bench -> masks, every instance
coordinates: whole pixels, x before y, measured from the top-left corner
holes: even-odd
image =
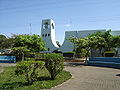
[[[87,65],[98,66],[112,67],[115,68],[120,68],[120,58],[118,57],[89,57],[88,62],[87,60]]]
[[[0,56],[0,63],[15,63],[16,61],[16,56]]]

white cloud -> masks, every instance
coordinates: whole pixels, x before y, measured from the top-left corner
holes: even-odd
[[[68,24],[66,26],[68,27],[72,25]]]

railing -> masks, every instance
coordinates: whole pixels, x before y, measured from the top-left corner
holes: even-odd
[[[0,63],[15,63],[16,61],[16,56],[0,56]]]
[[[111,67],[120,68],[120,57],[90,57],[87,62],[88,65],[101,66]]]

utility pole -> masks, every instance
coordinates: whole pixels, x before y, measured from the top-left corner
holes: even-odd
[[[30,22],[29,24],[29,28],[30,34],[32,34],[31,30],[32,32],[32,26]]]

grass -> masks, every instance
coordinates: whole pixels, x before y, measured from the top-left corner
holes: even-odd
[[[47,89],[55,86],[62,83],[71,78],[71,74],[69,72],[65,71],[63,71],[59,74],[57,76],[55,80],[50,80],[50,76],[47,70],[45,69],[41,70],[39,74],[38,81],[35,82],[31,85],[26,85],[26,83],[25,76],[21,75],[20,76],[16,76],[14,73],[15,67],[7,67],[3,70],[5,71],[1,73],[0,76],[0,90],[34,90]]]

